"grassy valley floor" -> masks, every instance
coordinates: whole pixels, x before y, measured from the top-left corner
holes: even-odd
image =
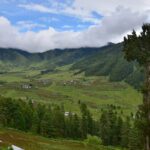
[[[99,112],[101,108],[107,108],[107,104],[112,104],[121,107],[125,114],[129,114],[136,111],[137,107],[142,101],[142,97],[141,93],[134,89],[126,83],[122,82],[109,82],[108,77],[100,77],[96,76],[90,77],[85,77],[83,73],[77,75],[77,71],[73,71],[69,70],[70,65],[68,66],[60,67],[53,71],[46,73],[42,73],[41,74],[42,70],[38,70],[34,68],[28,69],[19,69],[12,72],[8,72],[0,75],[0,94],[6,97],[19,98],[24,100],[31,99],[32,101],[36,101],[44,103],[57,104],[63,104],[66,111],[72,111],[78,113],[79,111],[79,103],[82,102],[86,103],[92,112],[94,116],[98,116]]]

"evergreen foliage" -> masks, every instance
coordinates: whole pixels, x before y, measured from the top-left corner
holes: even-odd
[[[137,144],[133,143],[139,138],[138,133],[140,132],[137,127],[140,124],[136,118],[136,129],[134,132],[135,125],[133,126],[130,120],[133,119],[133,115],[124,119],[122,115],[120,108],[113,105],[108,105],[107,109],[101,111],[101,115],[99,120],[94,120],[89,110],[86,105],[87,104],[81,103],[79,104],[81,112],[80,116],[71,112],[67,115],[65,115],[65,110],[63,106],[53,105],[46,105],[38,103],[34,103],[30,101],[29,102],[25,102],[21,100],[16,100],[9,98],[0,97],[0,125],[3,127],[8,127],[18,129],[27,132],[31,132],[50,138],[63,138],[81,140],[85,140],[87,144],[92,144],[96,145],[100,144],[114,146],[118,146],[126,148],[130,148],[131,150],[136,147],[139,147],[139,143]]]
[[[125,54],[125,58],[129,61],[137,61],[140,65],[144,67],[145,71],[145,79],[143,91],[143,104],[139,107],[138,118],[142,119],[140,120],[138,120],[141,125],[139,126],[141,131],[140,133],[142,134],[144,140],[142,144],[144,145],[144,149],[146,150],[150,150],[150,24],[144,24],[142,27],[142,33],[141,31],[140,35],[137,35],[135,31],[133,30],[132,34],[131,34],[126,37],[124,37],[124,46],[123,50]],[[135,129],[134,132],[131,132],[136,136],[137,133]],[[130,141],[132,141],[131,139]],[[131,149],[133,149],[132,147]]]

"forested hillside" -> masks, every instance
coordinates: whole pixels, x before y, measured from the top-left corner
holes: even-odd
[[[85,103],[79,103],[81,114],[80,116],[76,114],[71,112],[71,111],[66,114],[64,107],[59,105],[46,105],[38,103],[34,103],[31,101],[26,102],[19,100],[20,101],[9,98],[0,97],[0,123],[1,127],[9,127],[17,129],[28,132],[31,132],[49,138],[64,138],[78,140],[84,140],[87,146],[92,146],[91,149],[100,150],[104,150],[106,149],[102,145],[106,146],[112,146],[125,148],[140,150],[142,146],[140,142],[138,142],[142,136],[137,136],[140,132],[136,128],[137,126],[133,124],[133,121],[137,122],[139,118],[133,118],[133,114],[124,118],[123,117],[123,112],[121,108],[114,105],[108,105],[107,109],[101,109],[101,114],[98,120],[93,119],[92,115]],[[105,150],[115,150],[114,148],[109,148],[109,147]],[[0,133],[1,140],[5,139],[6,135],[1,137]],[[7,143],[11,139],[7,137]]]
[[[109,76],[110,81],[120,81],[124,80],[128,83],[132,85],[137,88],[142,85],[144,77],[144,73],[142,69],[139,65],[135,62],[130,63],[125,60],[124,57],[122,50],[123,46],[121,42],[120,44],[113,44],[100,48],[101,50],[97,53],[89,56],[79,61],[72,66],[72,69],[77,69],[81,70],[78,72],[85,72],[85,75],[88,76],[94,76],[92,75],[101,76]]]
[[[86,77],[87,76],[109,76],[111,82],[112,81],[120,81],[124,80],[130,84],[137,88],[142,84],[144,76],[144,74],[139,66],[136,62],[130,63],[125,60],[123,56],[122,47],[122,43],[116,44],[112,44],[112,43],[100,48],[89,48],[67,49],[57,49],[48,51],[41,53],[31,53],[24,51],[15,49],[7,48],[9,49],[0,48],[0,69],[6,72],[12,69],[13,68],[20,67],[31,68],[49,70],[57,68],[56,67],[70,64],[74,65],[70,68],[74,70],[78,70],[77,73],[85,72]]]
[[[101,49],[97,48],[87,48],[69,49],[59,49],[51,50],[41,53],[30,53],[22,50],[9,48],[0,48],[0,67],[5,66],[18,67],[22,66],[23,67],[35,67],[36,65],[37,69],[39,67],[46,69],[47,68],[53,68],[57,66],[62,66],[67,64],[71,64],[76,62],[81,59],[91,55],[98,52]]]

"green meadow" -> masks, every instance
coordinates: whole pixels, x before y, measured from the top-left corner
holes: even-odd
[[[126,83],[122,81],[123,82],[110,82],[108,77],[98,76],[85,76],[84,73],[78,74],[78,70],[70,70],[71,65],[59,67],[53,71],[46,73],[42,74],[40,69],[36,69],[32,68],[28,69],[20,69],[2,74],[0,74],[0,87],[1,95],[6,96],[4,97],[9,97],[26,100],[30,99],[34,101],[45,103],[58,104],[63,104],[66,111],[73,111],[77,113],[80,111],[78,105],[82,102],[86,103],[91,110],[94,116],[98,116],[100,109],[107,108],[107,105],[114,104],[112,105],[120,106],[123,110],[125,114],[130,114],[130,112],[136,112],[137,106],[141,103],[142,97],[141,93]],[[28,86],[31,85],[31,88],[25,88],[22,86]]]

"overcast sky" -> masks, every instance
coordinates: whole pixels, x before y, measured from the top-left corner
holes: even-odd
[[[133,29],[139,31],[142,24],[150,21],[150,0],[0,0],[0,47],[13,47],[22,49],[27,50],[31,52],[40,52],[51,49],[58,48],[73,48],[89,46],[92,47],[97,47],[105,45],[108,42],[118,42],[122,41],[124,35],[125,35]]]

